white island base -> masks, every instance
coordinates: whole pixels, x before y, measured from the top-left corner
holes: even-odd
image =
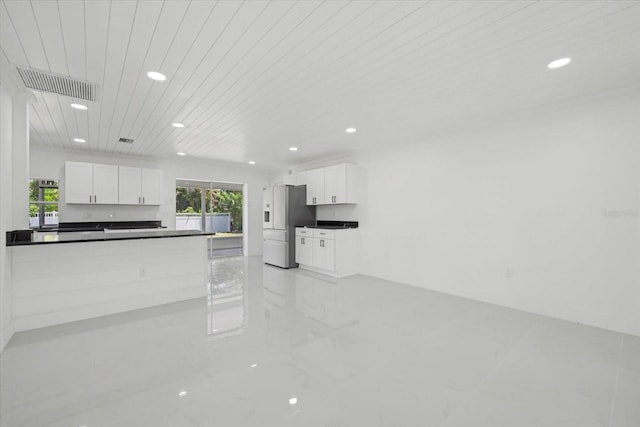
[[[189,236],[174,238],[139,239],[16,246],[11,247],[13,275],[13,319],[16,332],[111,314],[200,297],[206,296],[207,272],[206,236]]]

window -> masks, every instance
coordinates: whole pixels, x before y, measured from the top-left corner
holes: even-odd
[[[58,224],[58,214],[59,192],[58,188],[59,180],[41,179],[31,179],[29,182],[29,206],[30,228],[35,228],[40,229],[50,227],[56,227]]]
[[[198,229],[204,231],[242,235],[243,207],[242,203],[243,193],[239,190],[212,188],[216,183],[198,183],[202,187],[176,187],[176,229]]]

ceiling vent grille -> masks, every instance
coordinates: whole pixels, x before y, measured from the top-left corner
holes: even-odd
[[[131,144],[133,144],[134,140],[135,139],[130,138],[126,138],[120,137],[119,140],[119,142]]]
[[[99,85],[95,83],[60,75],[28,68],[16,67],[21,78],[27,88],[40,91],[57,94],[74,98],[95,102],[97,98]]]

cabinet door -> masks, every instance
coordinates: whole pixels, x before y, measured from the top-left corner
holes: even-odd
[[[335,247],[334,240],[319,238],[314,238],[314,244],[313,259],[314,263],[313,266],[319,268],[328,270],[333,271],[335,270]]]
[[[324,194],[324,187],[325,185],[324,180],[325,176],[324,169],[317,169],[319,170],[314,170],[307,173],[307,205],[317,205],[325,203]]]
[[[94,204],[118,204],[118,166],[111,165],[93,164],[93,186]]]
[[[140,184],[141,188],[142,204],[149,205],[161,205],[162,174],[160,170],[152,169],[141,169],[141,175]]]
[[[288,187],[284,185],[277,185],[273,187],[273,200],[272,213],[273,219],[272,221],[274,229],[285,229],[289,221],[287,208],[288,204]]]
[[[141,169],[133,167],[119,167],[119,194],[118,196],[119,204],[127,204],[136,205],[141,204]]]
[[[311,266],[313,265],[313,242],[315,239],[304,236],[296,236],[296,247],[295,262],[301,264]]]
[[[65,203],[71,203],[88,204],[93,202],[93,166],[91,163],[65,162]]]
[[[273,228],[273,204],[274,198],[273,187],[269,187],[263,190],[263,228]]]
[[[334,166],[325,168],[324,175],[325,186],[324,193],[325,204],[346,203],[346,165],[344,164]]]

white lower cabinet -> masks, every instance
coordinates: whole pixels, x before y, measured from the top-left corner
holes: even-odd
[[[318,268],[334,271],[335,269],[335,245],[333,239],[321,238],[315,238],[314,242],[313,265]]]
[[[311,265],[313,264],[313,245],[314,239],[311,237],[300,236],[296,235],[296,263],[300,264]]]
[[[337,277],[339,277],[357,273],[356,256],[356,237],[357,229],[344,229],[336,230],[301,228],[296,228],[296,262],[304,269]]]

